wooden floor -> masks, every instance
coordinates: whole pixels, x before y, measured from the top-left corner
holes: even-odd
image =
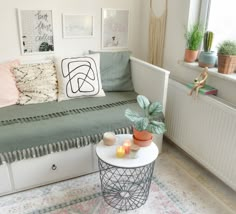
[[[211,198],[215,200],[225,208],[225,213],[236,213],[236,192],[226,185],[220,180],[207,170],[191,158],[191,157],[178,147],[167,139],[164,139],[163,147],[162,150],[163,150],[159,158],[164,158],[161,156],[168,156],[168,159],[172,160],[176,165],[178,167],[184,171],[194,180],[199,187],[203,189],[208,193]],[[161,165],[157,164],[157,169]],[[210,200],[206,198],[206,202]]]

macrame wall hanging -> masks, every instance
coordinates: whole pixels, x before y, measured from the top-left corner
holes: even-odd
[[[150,0],[150,10],[149,29],[149,62],[155,65],[162,67],[163,65],[164,46],[165,36],[166,27],[167,11],[167,4],[168,4],[167,0],[165,0],[165,8],[163,13],[161,16],[157,17],[154,12],[152,6],[152,0]]]

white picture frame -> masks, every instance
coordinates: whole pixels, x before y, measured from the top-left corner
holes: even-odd
[[[94,18],[92,15],[86,14],[63,14],[63,38],[80,38],[93,37],[94,35]]]
[[[102,8],[102,37],[101,35],[102,41],[101,43],[102,49],[128,49],[129,35],[129,10],[125,9],[120,9]]]
[[[17,10],[18,16],[19,33],[20,41],[21,53],[22,55],[45,54],[50,53],[54,53],[54,43],[53,20],[53,11],[51,10],[45,10],[47,9],[41,10],[19,9]]]

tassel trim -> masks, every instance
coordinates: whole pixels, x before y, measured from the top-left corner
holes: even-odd
[[[73,148],[77,148],[84,147],[90,144],[96,144],[101,141],[103,137],[103,133],[93,135],[80,137],[68,139],[61,141],[49,144],[41,145],[36,147],[26,148],[26,149],[9,152],[0,153],[0,165],[1,165],[5,163],[9,163],[9,164],[14,162],[28,159],[40,157],[53,153],[57,152],[66,151]],[[132,126],[127,127],[115,129],[113,132],[116,134],[131,134],[132,132]]]

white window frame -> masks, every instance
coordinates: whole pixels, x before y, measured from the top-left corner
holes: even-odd
[[[199,22],[202,23],[205,28],[207,28],[208,24],[209,11],[211,3],[211,0],[202,0],[201,2],[200,11]]]

